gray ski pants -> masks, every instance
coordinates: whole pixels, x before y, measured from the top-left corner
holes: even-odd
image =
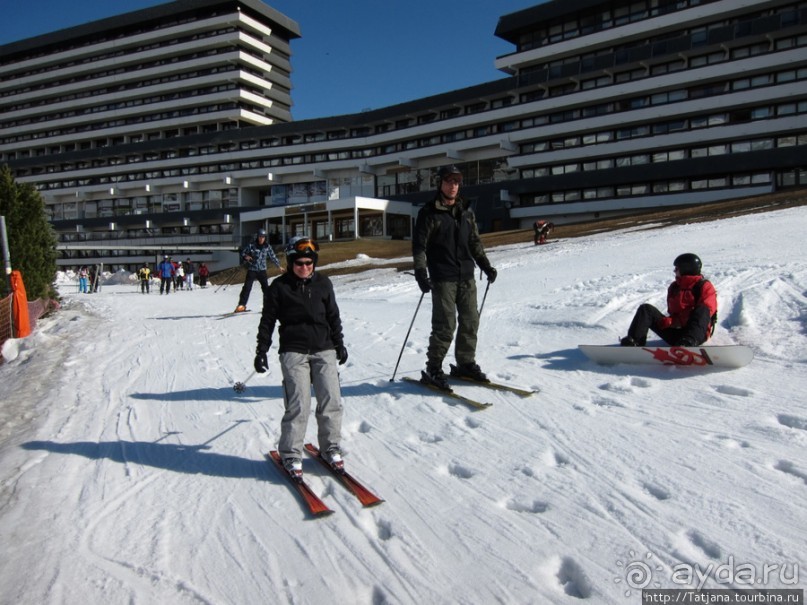
[[[459,364],[474,363],[477,343],[477,335],[479,324],[479,316],[477,306],[477,291],[475,281],[471,279],[457,282],[432,282],[432,327],[427,354],[428,365],[441,366],[453,340],[456,328],[455,358]]]
[[[337,369],[337,359],[335,350],[326,350],[312,354],[286,352],[280,354],[280,362],[283,378],[285,413],[281,422],[281,433],[278,448],[281,458],[295,458],[302,459],[302,453],[308,420],[311,409],[311,389],[313,385],[317,403],[315,411],[318,428],[318,447],[323,453],[333,446],[339,446],[340,440],[343,408],[341,402],[339,376]]]

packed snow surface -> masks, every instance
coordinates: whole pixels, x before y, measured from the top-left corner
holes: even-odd
[[[336,514],[311,520],[292,487],[263,456],[277,445],[283,402],[275,344],[270,352],[270,375],[251,376],[261,301],[254,289],[249,313],[221,318],[236,306],[239,286],[142,296],[132,284],[104,285],[99,294],[79,295],[74,282],[62,282],[63,310],[40,323],[34,336],[7,345],[9,361],[0,368],[0,592],[4,603],[124,604],[395,603],[639,603],[642,587],[765,588],[804,588],[807,574],[807,295],[807,207],[661,229],[635,229],[534,246],[529,241],[488,250],[499,276],[486,295],[479,336],[478,362],[493,380],[541,390],[527,399],[470,385],[456,390],[494,405],[481,412],[396,379],[417,376],[425,361],[431,303],[426,296],[404,349],[395,382],[389,382],[421,294],[412,276],[379,265],[364,273],[333,278],[351,359],[340,368],[345,410],[343,442],[347,468],[386,501],[367,510],[312,459],[305,460],[306,479]],[[610,344],[624,334],[637,306],[646,301],[662,307],[675,255],[695,251],[719,291],[719,326],[711,344],[744,343],[756,352],[751,365],[731,371],[653,366],[598,366],[578,352],[579,343]],[[246,380],[246,391],[238,395],[232,386]],[[317,441],[312,417],[307,439]]]

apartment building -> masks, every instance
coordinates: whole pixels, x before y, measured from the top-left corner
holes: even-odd
[[[233,251],[261,225],[269,230],[273,244],[302,231],[323,239],[409,236],[416,209],[433,195],[435,172],[446,163],[455,163],[466,173],[463,194],[473,204],[483,231],[529,226],[537,217],[566,222],[665,206],[701,204],[807,184],[807,2],[766,0],[555,0],[500,18],[494,34],[514,45],[515,51],[492,60],[507,77],[479,85],[363,113],[292,121],[290,41],[301,36],[298,24],[258,0],[175,2],[0,47],[0,163],[9,164],[18,180],[35,183],[44,196],[60,241],[60,265],[99,262],[128,270],[165,252],[195,258],[221,269],[238,261]]]

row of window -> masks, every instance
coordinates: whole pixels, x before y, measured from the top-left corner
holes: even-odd
[[[709,4],[717,0],[639,0],[631,2],[623,2],[603,10],[583,11],[575,15],[558,20],[550,20],[521,35],[517,41],[518,52],[523,52],[575,38],[645,20],[666,14],[682,11],[694,6]],[[709,31],[734,26],[736,30],[733,37],[742,37],[754,32],[756,23],[767,16],[782,15],[780,26],[788,26],[798,15],[798,10],[803,9],[805,3],[801,2],[752,14],[747,14],[738,19],[730,19],[697,26],[689,30],[673,32],[665,32],[664,36],[658,36],[658,40],[679,38],[684,35],[693,35],[695,45],[703,45],[709,42]],[[646,44],[647,40],[632,43],[638,45]]]
[[[180,55],[166,55],[146,60],[136,64],[124,64],[117,60],[111,68],[78,74],[67,74],[59,79],[49,80],[43,77],[38,79],[36,84],[27,84],[20,87],[7,89],[0,94],[0,98],[56,88],[81,82],[89,84],[94,80],[116,76],[141,70],[157,68],[184,62],[197,60],[205,57],[232,52],[232,47],[219,46],[196,50]],[[63,63],[47,64],[22,74],[7,75],[6,80],[21,79],[61,70],[73,71],[74,67],[110,59],[127,58],[131,60],[139,53],[165,45],[174,46],[173,42],[182,43],[180,39],[155,43],[144,47],[128,50],[117,47],[111,51],[90,56],[80,60]],[[210,32],[200,36],[192,36],[193,39],[202,38],[211,38],[221,35],[226,35],[236,30],[230,27],[216,32]],[[86,96],[93,96],[102,92],[91,89],[85,92]],[[57,101],[48,99],[40,104],[45,104]]]
[[[115,112],[129,108],[174,101],[241,89],[251,92],[256,91],[240,88],[236,82],[227,82],[219,84],[196,88],[189,90],[172,90],[146,97],[133,98],[75,109],[69,109],[57,113],[19,118],[0,123],[0,129],[20,127],[33,124],[42,124],[59,120],[63,120],[105,112]],[[60,136],[65,132],[60,129],[53,129],[48,131],[50,136]],[[95,130],[96,124],[88,122],[81,125],[86,130]],[[105,128],[112,122],[104,121],[101,126]]]
[[[616,82],[627,81],[644,77],[649,73],[653,75],[678,71],[687,67],[691,69],[702,66],[764,54],[772,50],[772,40],[767,39],[742,46],[735,45],[740,41],[740,36],[729,46],[724,39],[722,45],[711,44],[711,50],[703,54],[695,54],[699,46],[697,33],[693,33],[686,37],[675,42],[666,39],[647,41],[644,45],[633,43],[625,46],[575,57],[570,57],[548,63],[549,67],[531,66],[523,70],[520,75],[522,79],[532,83],[546,82],[560,78],[579,77],[585,81],[587,89],[591,87],[591,81],[586,79],[586,75],[592,72],[614,71]],[[620,66],[630,64],[646,63],[644,67],[619,71]],[[771,26],[772,30],[788,27],[786,15],[781,15],[782,23],[777,23],[775,28]],[[779,40],[774,43],[777,51],[788,47],[786,41]],[[682,58],[669,61],[663,60],[677,54]],[[797,14],[795,10],[788,14],[798,20]],[[709,26],[699,29],[704,32]]]
[[[129,198],[116,197],[100,200],[73,201],[48,205],[52,220],[71,220],[75,219],[178,212],[221,209],[238,205],[238,190],[234,188],[185,192],[137,196]]]
[[[569,18],[548,21],[546,25],[529,31],[520,36],[517,45],[520,52],[614,28],[630,23],[636,22],[710,2],[716,0],[638,0],[603,10],[584,12]]]
[[[186,226],[176,226],[157,228],[139,228],[119,229],[104,231],[98,231],[64,232],[57,235],[58,241],[64,243],[74,243],[129,239],[157,238],[162,237],[168,238],[180,235],[232,235],[235,231],[235,223],[224,223],[222,224],[210,224]],[[111,255],[114,251],[101,251],[106,255]],[[123,254],[128,254],[131,252],[116,251]]]
[[[730,143],[719,143],[699,147],[663,150],[652,153],[643,153],[604,158],[592,159],[588,161],[549,165],[533,168],[525,169],[521,171],[522,178],[532,178],[586,171],[606,170],[623,167],[682,160],[692,158],[714,157],[720,155],[735,154],[776,149],[797,146],[807,146],[807,132],[800,134],[792,133],[788,135],[776,138],[769,137],[734,141]]]
[[[556,138],[532,141],[520,146],[521,155],[557,150],[605,144],[617,141],[659,136],[676,132],[682,132],[784,117],[807,113],[807,99],[802,101],[752,107],[711,114],[703,114],[649,124],[639,124],[627,127],[589,132],[582,135],[570,135]]]
[[[725,62],[742,60],[747,58],[790,49],[807,46],[807,33],[806,35],[794,36],[773,41],[767,41],[737,48],[720,50],[706,54],[672,60],[668,62],[636,68],[611,74],[604,74],[591,78],[581,80],[579,90],[588,90],[665,74],[692,69]],[[556,96],[554,87],[547,91],[547,96]]]
[[[214,9],[203,15],[179,16],[163,18],[156,22],[136,23],[124,28],[99,32],[92,37],[82,37],[70,39],[55,45],[49,46],[44,50],[36,50],[25,56],[17,56],[6,58],[0,56],[0,67],[10,64],[30,62],[43,57],[47,57],[93,46],[100,46],[112,41],[117,42],[141,36],[152,36],[160,30],[191,24],[197,28],[202,25],[204,20],[222,15],[231,15],[231,12]],[[60,64],[54,67],[47,67],[37,68],[24,72],[23,76],[35,75],[42,72],[100,59],[95,57],[112,58],[121,53],[128,54],[139,52],[166,45],[172,45],[181,40],[185,42],[207,37],[209,31],[180,38],[171,38],[164,42],[153,42],[134,49],[130,48],[125,51],[114,51],[100,55],[95,55],[77,63]],[[259,22],[264,20],[260,15],[252,15]],[[273,24],[269,23],[268,27],[272,28]],[[117,49],[122,46],[117,43]],[[281,55],[288,59],[288,55]],[[244,9],[239,8],[239,12]]]
[[[653,194],[678,193],[701,190],[733,188],[768,185],[774,181],[770,172],[752,173],[727,175],[704,178],[664,180],[651,183],[632,183],[592,188],[577,189],[521,195],[519,201],[521,206],[527,206],[632,197],[647,196]],[[801,183],[807,185],[807,168],[783,173],[784,180],[800,179]]]

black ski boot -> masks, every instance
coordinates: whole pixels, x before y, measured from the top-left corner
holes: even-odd
[[[451,365],[451,375],[460,378],[469,379],[478,382],[486,383],[490,381],[481,370],[480,366],[475,363],[465,363],[457,366]]]
[[[421,372],[421,382],[432,385],[444,391],[451,391],[451,388],[441,367],[429,364],[431,365],[427,365],[426,370]]]

